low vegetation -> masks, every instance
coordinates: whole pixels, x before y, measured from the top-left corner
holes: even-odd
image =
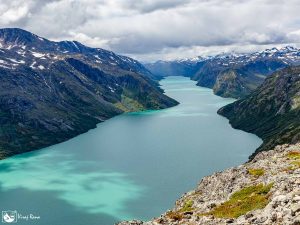
[[[194,208],[192,207],[194,203],[193,200],[187,200],[184,204],[182,208],[180,210],[176,211],[170,211],[165,215],[171,219],[175,221],[179,221],[183,219],[185,213],[190,212],[194,210]]]
[[[192,200],[189,200],[185,202],[184,205],[180,211],[182,212],[186,212],[194,210],[193,209],[193,207],[192,207],[194,203]]]
[[[256,209],[260,209],[265,207],[268,203],[269,192],[273,184],[264,185],[259,183],[258,185],[250,186],[242,189],[232,194],[229,200],[216,207],[210,212],[202,215],[212,215],[219,218],[236,218],[247,213],[248,212]]]
[[[293,171],[300,168],[300,152],[296,151],[291,151],[287,153],[286,156],[289,160],[293,160],[289,163],[291,165],[289,166],[288,167],[284,169],[284,171],[289,172],[289,171]]]
[[[182,220],[183,218],[183,217],[182,213],[178,212],[174,211],[176,212],[172,211],[170,211],[166,214],[167,216],[168,217],[173,220],[178,221]]]
[[[300,168],[300,161],[294,161],[290,163],[291,165],[291,170],[295,170]]]
[[[265,172],[264,169],[260,168],[251,168],[253,169],[248,169],[248,173],[253,176],[258,177],[262,176],[262,174],[263,176]]]
[[[291,151],[289,152],[288,152],[286,156],[287,156],[288,159],[292,159],[297,160],[295,159],[300,159],[300,152],[296,151]]]

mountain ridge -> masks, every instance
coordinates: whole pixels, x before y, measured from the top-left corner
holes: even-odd
[[[0,29],[0,113],[0,159],[13,155],[49,146],[69,139],[96,127],[96,124],[124,112],[151,109],[160,109],[176,105],[178,102],[164,95],[157,82],[151,80],[151,73],[141,64],[137,61],[127,57],[118,55],[106,50],[84,46],[78,42],[53,42],[21,29],[6,28],[8,29]]]
[[[170,61],[160,61],[153,63],[145,64],[146,68],[159,77],[157,78],[170,75],[181,75],[190,77],[193,80],[197,81],[197,85],[213,89],[214,93],[223,97],[242,98],[246,96],[256,89],[259,85],[263,83],[264,79],[272,73],[276,71],[292,65],[300,65],[300,50],[291,46],[287,46],[282,48],[272,48],[259,52],[239,54],[235,53],[223,53],[215,56],[201,57],[196,57],[191,59],[187,59]]]

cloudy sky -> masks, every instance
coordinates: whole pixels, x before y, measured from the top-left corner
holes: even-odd
[[[217,53],[231,51],[242,52],[258,50],[273,46],[294,45],[300,47],[300,0],[295,0],[0,0],[0,27],[20,27],[52,40],[76,40],[90,46],[101,47],[145,61],[151,61],[159,59],[169,59],[191,57],[199,55],[212,55]]]

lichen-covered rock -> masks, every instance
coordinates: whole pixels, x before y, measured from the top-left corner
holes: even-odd
[[[253,160],[240,166],[228,169],[203,178],[196,189],[187,193],[177,200],[174,208],[159,217],[147,222],[137,221],[122,222],[118,225],[156,225],[160,224],[177,225],[181,224],[188,225],[213,225],[232,224],[236,225],[257,224],[276,224],[293,225],[300,224],[300,144],[293,145],[283,145],[275,147],[275,149],[257,154]]]

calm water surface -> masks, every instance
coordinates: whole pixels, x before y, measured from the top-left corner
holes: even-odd
[[[111,225],[117,221],[135,218],[140,219],[149,219],[158,215],[174,205],[175,200],[185,192],[195,187],[202,177],[216,171],[236,165],[246,161],[248,156],[261,144],[261,140],[254,135],[237,130],[232,129],[227,120],[216,113],[217,109],[233,101],[213,95],[212,90],[195,86],[195,82],[183,77],[169,77],[161,81],[162,87],[169,96],[180,102],[178,106],[164,110],[125,114],[116,117],[98,125],[96,129],[60,144],[37,151],[20,155],[0,161],[0,210],[16,210],[23,215],[33,214],[41,218],[37,220],[30,220],[19,219],[18,224],[63,225]]]

